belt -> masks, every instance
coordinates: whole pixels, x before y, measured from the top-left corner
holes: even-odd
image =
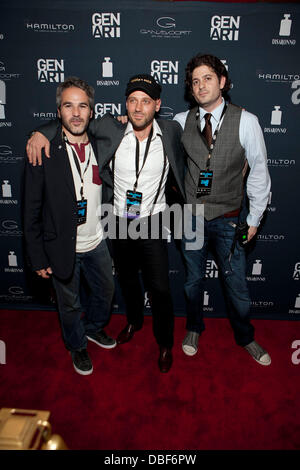
[[[240,212],[240,209],[239,208],[237,209],[227,213],[223,214],[224,215],[220,217],[223,217],[228,218],[235,217],[239,216]]]

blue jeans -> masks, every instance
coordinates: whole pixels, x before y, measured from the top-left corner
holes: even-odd
[[[186,326],[187,330],[196,332],[200,334],[205,329],[202,306],[208,249],[212,247],[217,262],[222,283],[223,283],[229,318],[233,330],[236,343],[241,346],[245,346],[254,340],[254,328],[250,322],[250,305],[251,303],[246,278],[246,261],[244,249],[237,243],[230,259],[230,253],[235,233],[235,229],[229,225],[230,221],[237,223],[237,216],[230,219],[224,217],[220,217],[210,221],[204,220],[204,240],[203,247],[198,250],[187,250],[185,246],[185,242],[191,242],[183,237],[182,244],[182,249],[185,262],[186,272],[185,292],[187,304],[187,322]],[[193,216],[193,230],[195,230],[197,217]]]
[[[53,274],[53,283],[57,297],[58,309],[61,325],[63,338],[67,349],[73,351],[87,347],[87,340],[86,335],[92,334],[103,328],[107,323],[109,319],[111,311],[111,307],[114,291],[114,283],[112,273],[112,264],[111,257],[108,250],[106,241],[104,239],[95,249],[84,253],[76,253],[74,268],[71,278],[64,280],[59,279]],[[82,308],[80,300],[80,279],[82,273],[90,290],[86,309],[84,317],[82,315]]]

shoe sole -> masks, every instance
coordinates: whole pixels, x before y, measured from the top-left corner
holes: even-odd
[[[182,345],[182,349],[185,354],[189,356],[193,356],[197,354],[198,349],[196,349],[192,347],[186,345]]]
[[[91,337],[87,336],[87,338],[89,341],[93,342],[99,346],[105,349],[112,349],[116,347],[117,346],[117,342],[113,343],[115,344],[109,345],[105,345],[101,343],[100,343]]]
[[[76,367],[74,363],[73,362],[73,366],[75,370],[78,374],[86,376],[87,375],[91,375],[93,372],[93,366],[90,370],[84,371]]]
[[[270,361],[266,363],[262,362],[261,361],[257,359],[252,356],[251,356],[256,362],[263,366],[269,366],[271,363],[271,358]]]

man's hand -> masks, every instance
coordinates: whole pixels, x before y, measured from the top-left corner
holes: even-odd
[[[47,267],[49,268],[38,270],[36,271],[37,275],[45,279],[49,279],[51,274],[52,274],[52,270],[51,267]]]
[[[35,132],[32,136],[28,141],[26,147],[27,155],[30,163],[35,167],[37,163],[42,166],[42,152],[43,147],[45,150],[45,155],[50,159],[50,143],[48,139],[44,135],[39,132]]]
[[[257,231],[257,227],[251,226],[249,226],[248,232],[248,236],[247,238],[248,242],[256,235]]]
[[[128,122],[128,116],[126,115],[122,115],[124,116],[117,116],[117,120],[123,124],[127,124]]]

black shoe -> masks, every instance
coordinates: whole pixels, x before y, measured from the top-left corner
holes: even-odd
[[[140,328],[137,329],[134,325],[130,324],[127,324],[125,328],[121,331],[117,338],[117,343],[119,344],[123,344],[130,341],[133,337],[135,332],[139,330]]]
[[[74,369],[81,375],[88,375],[92,374],[93,370],[93,366],[90,358],[86,349],[80,349],[82,350],[71,351],[71,355],[73,363]]]
[[[87,339],[106,349],[110,349],[116,347],[117,343],[116,340],[108,336],[104,330],[100,330],[99,332],[87,335]]]
[[[159,368],[162,373],[167,373],[170,369],[172,365],[173,361],[172,352],[170,348],[162,347],[160,347],[160,353],[158,362]]]

